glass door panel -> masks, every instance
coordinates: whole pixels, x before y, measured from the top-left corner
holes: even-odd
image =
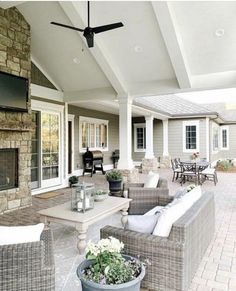
[[[44,113],[43,111],[41,116],[42,132],[42,183],[44,187],[55,185],[60,183],[59,166],[60,149],[59,142],[60,137],[59,135],[60,121],[59,114],[53,113]]]
[[[32,143],[31,152],[31,189],[35,189],[40,187],[40,125],[40,113],[33,110],[32,115],[32,121],[34,125],[32,132],[31,143]]]

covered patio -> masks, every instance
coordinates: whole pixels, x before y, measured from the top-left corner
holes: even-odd
[[[209,246],[196,274],[193,279],[189,291],[218,291],[222,290],[231,291],[235,290],[236,286],[236,239],[235,235],[236,227],[236,196],[235,192],[236,184],[235,173],[222,173],[218,173],[219,181],[216,188],[212,182],[207,181],[202,185],[203,191],[212,191],[215,193],[216,213],[216,230],[213,241]],[[76,247],[77,234],[74,228],[64,226],[57,224],[51,224],[55,241],[56,288],[57,291],[76,290],[80,290],[80,283],[76,275],[76,269],[83,256],[78,255],[78,251]],[[33,206],[20,210],[15,211],[1,216],[1,225],[25,225],[39,222],[38,210],[46,208],[66,202],[70,199],[71,190],[68,188],[59,190],[63,194],[54,198],[46,199],[33,198]],[[117,214],[107,219],[95,224],[89,228],[88,239],[99,240],[99,229],[108,224],[110,225],[121,226],[120,221],[120,215]],[[177,182],[171,182],[172,178],[172,173],[168,168],[159,170],[160,176],[168,180],[168,186],[172,195],[182,186]],[[103,175],[96,174],[91,178],[86,176],[79,179],[89,182],[93,181],[98,188],[109,187]]]

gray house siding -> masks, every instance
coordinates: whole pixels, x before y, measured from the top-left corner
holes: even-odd
[[[182,160],[190,160],[192,154],[190,153],[185,153],[183,150],[183,121],[198,120],[199,122],[199,146],[200,158],[205,158],[206,156],[206,122],[205,118],[195,119],[191,118],[193,119],[181,119],[169,120],[169,153],[172,159],[173,158],[179,158]]]
[[[163,130],[162,121],[157,119],[154,119],[153,124],[153,140],[154,154],[157,158],[162,156],[163,150]],[[132,155],[133,161],[142,161],[145,155],[145,152],[136,152],[135,149],[134,136],[135,127],[134,129],[134,124],[141,123],[145,123],[145,118],[143,117],[139,117],[141,118],[133,118],[132,121],[133,125],[132,130],[132,142],[133,140],[132,147]]]
[[[108,165],[112,164],[112,158],[111,160],[112,153],[114,150],[119,148],[119,116],[98,111],[85,109],[83,108],[78,107],[69,105],[68,108],[68,113],[71,114],[75,115],[74,134],[74,162],[75,168],[74,170],[83,168],[83,164],[82,157],[83,153],[80,152],[79,143],[79,117],[81,116],[107,120],[109,121],[108,128],[108,151],[104,151],[103,153],[104,159],[104,165]]]
[[[213,121],[211,121],[210,124],[210,136],[211,154],[211,161],[216,161],[219,159],[225,158],[229,158],[231,159],[236,158],[236,124],[229,124],[225,125],[228,126],[229,130],[229,149],[227,150],[222,149],[221,146],[221,141],[222,143],[221,137],[221,133],[219,136],[219,148],[218,152],[213,152],[213,134],[212,125],[214,124],[218,124]],[[222,126],[218,127],[221,128],[221,127]]]

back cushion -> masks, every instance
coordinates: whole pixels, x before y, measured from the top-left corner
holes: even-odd
[[[32,242],[39,241],[40,239],[41,234],[44,228],[44,224],[43,223],[39,223],[39,224],[27,226],[18,226],[14,227],[0,226],[0,245],[4,245],[15,244]]]
[[[161,213],[161,214],[153,231],[153,235],[155,235],[163,237],[168,237],[170,233],[173,223],[174,223],[191,208],[194,203],[200,198],[202,194],[201,187],[199,186],[187,193],[180,199],[179,199],[173,204],[169,207],[167,207],[165,211]]]
[[[157,173],[150,172],[147,176],[146,180],[144,184],[144,188],[156,188],[158,184],[159,178],[159,174]]]
[[[157,215],[151,215],[147,216],[139,215],[128,215],[128,221],[126,225],[125,229],[134,231],[138,232],[151,234],[157,222],[157,220],[159,216]]]

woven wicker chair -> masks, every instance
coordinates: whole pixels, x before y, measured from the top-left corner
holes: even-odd
[[[137,257],[140,256],[141,260],[149,260],[151,264],[147,266],[146,275],[142,283],[142,287],[150,290],[167,291],[185,291],[187,290],[196,271],[209,244],[213,237],[215,225],[214,202],[214,197],[213,193],[205,193],[187,212],[174,223],[170,234],[168,238],[164,238],[157,236],[122,229],[117,227],[107,226],[101,229],[101,237],[106,238],[110,236],[116,237],[123,242],[125,246],[124,253]]]
[[[48,229],[42,232],[41,239],[39,242],[35,242],[0,246],[0,291],[51,291],[55,290],[55,272],[53,250],[52,232]]]
[[[158,182],[158,184],[156,188],[144,188],[144,183],[125,183],[123,187],[124,187],[124,190],[128,190],[128,198],[132,199],[128,213],[133,215],[138,214],[144,214],[155,206],[158,205],[163,206],[167,204],[174,199],[172,198],[174,197],[169,196],[169,192],[167,180],[165,179],[160,178]]]

